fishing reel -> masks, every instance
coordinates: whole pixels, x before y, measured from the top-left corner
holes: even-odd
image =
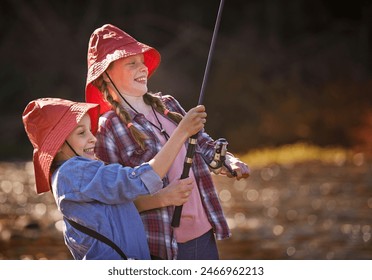
[[[234,171],[225,163],[227,151],[228,141],[224,138],[219,138],[219,139],[215,141],[215,145],[214,150],[215,150],[213,159],[209,165],[213,173],[218,174],[220,173],[223,167],[226,167],[229,172],[234,176],[236,176],[236,172]]]

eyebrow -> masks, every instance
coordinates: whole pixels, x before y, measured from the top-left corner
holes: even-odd
[[[79,125],[75,127],[74,131],[76,131],[80,129],[85,129],[85,126],[83,125]]]
[[[85,125],[80,125],[76,126],[75,130],[79,128],[81,128],[85,129],[86,128]],[[91,126],[87,128],[89,129],[90,130],[91,130]]]

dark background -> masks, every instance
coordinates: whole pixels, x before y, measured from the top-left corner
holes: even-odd
[[[372,6],[371,1],[301,0],[226,0],[204,102],[207,107],[208,117],[207,130],[212,137],[227,137],[232,152],[244,153],[251,149],[304,141],[322,146],[339,146],[371,149],[372,137]],[[162,55],[162,63],[148,84],[151,90],[174,95],[187,110],[197,103],[218,7],[220,1],[141,1],[108,0],[72,1],[0,0],[0,107],[1,117],[0,160],[31,160],[32,148],[25,134],[21,120],[21,114],[28,102],[38,97],[60,97],[83,101],[86,72],[86,53],[90,34],[97,28],[106,23],[111,23],[126,31],[140,41],[158,49]]]

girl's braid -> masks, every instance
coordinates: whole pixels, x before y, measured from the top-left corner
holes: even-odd
[[[118,115],[123,122],[128,128],[135,141],[139,144],[142,150],[145,150],[145,141],[148,137],[143,133],[140,131],[132,124],[130,115],[128,113],[118,102],[114,100],[110,94],[107,94],[106,99],[112,106],[117,115]]]
[[[128,128],[133,137],[137,144],[144,150],[145,148],[145,140],[149,138],[140,131],[131,123],[132,119],[126,110],[116,101],[112,97],[109,93],[107,86],[107,82],[105,82],[102,75],[93,82],[93,83],[103,94],[105,98],[112,106],[112,108]],[[160,98],[148,93],[143,96],[145,104],[152,106],[158,112],[163,115],[165,115],[178,124],[182,119],[183,117],[180,113],[168,111],[164,104]]]
[[[112,108],[122,121],[128,128],[130,132],[136,143],[140,146],[142,150],[145,150],[145,140],[149,138],[146,135],[140,131],[132,124],[132,120],[129,114],[118,102],[113,99],[109,92],[107,88],[107,83],[103,80],[102,76],[93,82],[96,87],[102,92],[106,100],[111,104]]]
[[[182,115],[176,112],[174,112],[168,111],[164,104],[160,98],[148,93],[146,93],[143,98],[145,103],[152,106],[156,111],[163,115],[165,115],[178,124],[182,119],[183,117]]]

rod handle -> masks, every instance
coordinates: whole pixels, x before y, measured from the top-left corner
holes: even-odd
[[[195,151],[197,140],[196,141],[198,133],[189,138],[189,141],[186,155],[183,167],[183,170],[180,179],[184,179],[189,177],[189,172],[192,165],[193,157]],[[180,221],[183,205],[178,205],[180,206],[175,206],[175,208],[171,223],[172,227],[179,227],[180,223]]]

